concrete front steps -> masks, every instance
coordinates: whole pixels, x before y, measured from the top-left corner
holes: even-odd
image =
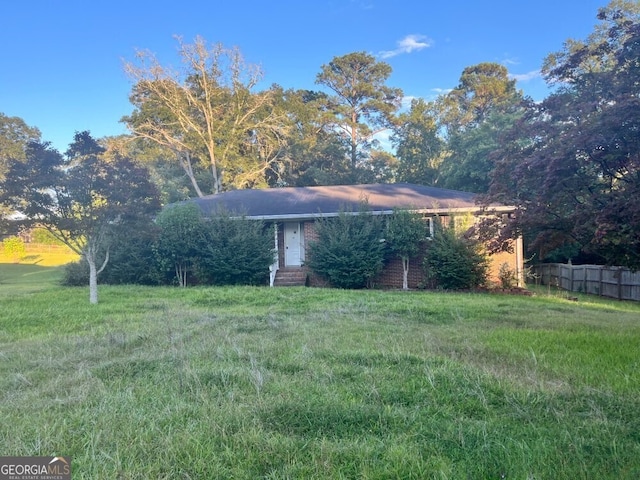
[[[307,282],[307,278],[308,274],[306,269],[302,267],[286,267],[278,270],[275,277],[274,286],[278,287],[293,286],[305,286]]]

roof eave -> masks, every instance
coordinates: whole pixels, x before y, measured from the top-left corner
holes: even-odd
[[[483,207],[428,208],[418,209],[407,209],[412,212],[428,215],[441,215],[462,214],[471,213],[475,215],[485,214],[485,215],[511,213],[515,211],[517,207],[509,206],[487,206]],[[292,221],[315,220],[321,218],[336,217],[342,214],[355,215],[359,214],[359,211],[350,211],[346,212],[322,212],[302,214],[257,215],[249,215],[243,216],[243,218],[255,220],[274,221]],[[373,215],[391,215],[395,210],[390,210],[374,210],[364,212]]]

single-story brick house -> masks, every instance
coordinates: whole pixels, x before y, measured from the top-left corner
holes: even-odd
[[[311,274],[305,266],[306,246],[316,238],[315,223],[318,218],[337,216],[342,212],[358,212],[362,203],[366,201],[369,213],[376,215],[387,215],[393,213],[394,209],[405,209],[421,213],[429,224],[433,234],[433,219],[437,216],[445,222],[461,219],[478,218],[489,215],[508,215],[514,211],[514,207],[497,205],[483,208],[476,204],[475,195],[471,193],[405,183],[377,184],[294,187],[263,189],[235,190],[193,199],[206,217],[220,211],[235,213],[249,219],[261,220],[276,225],[274,243],[277,254],[271,269],[270,285],[304,284],[321,285],[322,281]],[[523,257],[522,240],[514,241],[513,252],[505,252],[491,256],[491,278],[496,281],[499,267],[506,262],[516,274],[521,284],[523,273]],[[374,285],[386,288],[402,288],[402,265],[400,259],[393,259],[374,281]],[[409,288],[417,288],[424,280],[420,258],[410,260]]]

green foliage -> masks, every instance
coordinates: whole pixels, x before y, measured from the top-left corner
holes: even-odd
[[[549,252],[566,254],[576,245],[580,250],[579,255],[589,254],[605,263],[640,269],[640,202],[630,200],[640,198],[640,138],[638,131],[640,120],[640,100],[638,96],[640,45],[640,3],[616,0],[598,12],[600,22],[586,40],[566,42],[562,51],[549,55],[542,70],[549,83],[556,83],[560,86],[540,104],[530,103],[525,114],[507,134],[501,148],[494,152],[495,164],[490,201],[520,206],[515,232],[522,232],[530,250],[544,256]]]
[[[106,159],[104,148],[87,131],[77,132],[64,157],[48,143],[31,142],[27,145],[25,162],[11,161],[8,175],[0,185],[0,203],[24,215],[22,223],[30,227],[43,225],[76,253],[83,255],[90,267],[90,303],[98,303],[97,274],[107,265],[109,258],[109,245],[113,237],[125,231],[142,218],[148,218],[155,213],[159,207],[158,193],[149,179],[148,171],[129,158],[118,156]]]
[[[160,231],[155,247],[159,261],[164,271],[173,271],[178,284],[182,287],[186,287],[190,277],[194,271],[194,265],[204,250],[205,238],[205,230],[204,221],[199,207],[195,203],[188,202],[180,204],[171,205],[162,210],[156,219],[156,223]]]
[[[445,228],[441,227],[437,228],[432,240],[428,246],[424,262],[425,274],[434,284],[438,288],[449,290],[473,289],[485,284],[488,272],[488,265],[486,257],[480,250],[478,245],[473,241],[457,234],[452,226]]]
[[[388,217],[386,227],[386,242],[391,252],[401,258],[403,266],[403,289],[408,289],[408,275],[410,258],[416,256],[419,252],[427,237],[427,223],[421,214],[414,213],[406,210],[396,210],[392,215]]]
[[[156,285],[160,283],[168,283],[167,277],[163,273],[158,261],[154,247],[159,233],[156,225],[150,222],[142,222],[127,232],[123,232],[112,239],[109,250],[110,254],[110,261],[99,275],[100,284],[125,284]],[[86,286],[89,282],[89,267],[85,259],[65,265],[62,284],[66,286]]]
[[[391,138],[392,143],[396,146],[396,153],[399,162],[397,170],[397,181],[415,183],[427,185],[433,185],[438,177],[438,171],[444,155],[445,144],[438,132],[437,116],[434,105],[426,102],[422,99],[413,99],[409,112],[403,113],[399,116],[399,122],[394,128],[394,132]]]
[[[440,166],[439,175],[439,186],[456,190],[478,193],[487,193],[491,182],[492,173],[495,167],[492,155],[494,151],[502,145],[504,132],[513,126],[524,112],[514,106],[508,113],[496,112],[487,115],[485,119],[474,127],[452,135],[449,141],[449,155],[445,158]]]
[[[226,48],[221,44],[208,44],[202,37],[197,37],[191,45],[179,40],[178,53],[184,63],[185,73],[178,76],[171,67],[163,67],[155,56],[148,52],[140,52],[135,63],[127,63],[124,68],[134,82],[130,99],[135,108],[131,115],[123,119],[135,136],[160,147],[167,152],[172,152],[175,159],[189,179],[193,189],[198,196],[206,194],[204,187],[210,184],[212,193],[219,193],[225,187],[247,188],[266,184],[265,173],[280,154],[281,141],[288,128],[288,117],[278,109],[272,89],[254,93],[253,88],[261,82],[263,74],[258,66],[247,64],[237,48]]]
[[[500,267],[498,273],[498,277],[502,288],[507,289],[514,288],[517,284],[517,275],[515,271],[510,268],[509,264],[505,262]]]
[[[522,100],[522,93],[516,90],[516,80],[509,77],[507,67],[496,63],[485,62],[467,67],[462,72],[459,84],[450,92],[439,99],[442,126],[446,127],[448,136],[454,135],[479,126],[493,113],[508,111]]]
[[[155,249],[161,272],[160,281],[164,279],[168,273],[172,272],[179,285],[184,287],[189,283],[220,285],[238,284],[253,285],[266,284],[270,266],[273,262],[273,232],[266,228],[263,222],[230,217],[226,212],[220,212],[205,220],[198,206],[194,203],[187,202],[165,208],[158,217],[156,222],[159,229]]]
[[[3,240],[2,245],[4,255],[13,259],[14,262],[17,262],[18,260],[26,255],[26,248],[23,240],[17,236],[13,236]]]
[[[205,240],[198,266],[198,276],[202,282],[215,285],[265,285],[268,279],[269,267],[274,262],[274,248],[273,231],[265,226],[261,221],[233,218],[226,213],[219,213],[206,221],[204,234]]]
[[[403,95],[401,89],[388,87],[385,83],[393,71],[388,63],[378,61],[371,55],[365,52],[354,52],[333,59],[328,64],[321,66],[321,71],[316,77],[316,83],[327,87],[332,93],[326,104],[328,123],[335,125],[335,130],[341,132],[343,143],[348,150],[353,183],[359,182],[360,168],[368,163],[368,150],[375,145],[374,134],[393,125],[393,117],[400,107],[400,102]]]
[[[80,259],[80,260],[66,264],[63,268],[63,275],[60,282],[62,286],[87,286],[89,283],[89,267],[87,263],[84,259]]]
[[[423,243],[427,237],[427,223],[421,214],[415,213],[405,210],[397,209],[387,219],[385,240],[391,252],[402,258],[408,258],[418,254]]]
[[[384,241],[384,227],[380,217],[369,214],[363,210],[358,213],[350,212],[341,212],[339,216],[334,218],[324,218],[316,223],[318,240],[309,242],[309,254],[307,263],[315,273],[327,279],[334,286],[340,288],[365,288],[374,276],[381,271],[384,265],[385,246]]]
[[[130,284],[153,285],[163,282],[164,278],[158,264],[158,260],[155,254],[154,246],[159,234],[159,228],[150,221],[142,221],[131,228],[128,232],[118,235],[113,241],[110,251],[110,262],[101,274],[100,279],[102,283],[113,284]]]
[[[28,126],[21,117],[8,117],[0,111],[0,181],[2,181],[9,168],[10,161],[25,161],[26,157],[25,153],[26,147],[29,142],[40,140],[41,133],[37,128]]]

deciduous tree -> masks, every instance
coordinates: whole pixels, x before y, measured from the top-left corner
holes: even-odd
[[[1,186],[0,203],[22,214],[20,222],[26,226],[42,226],[86,260],[90,271],[90,303],[98,303],[97,276],[109,260],[109,247],[112,237],[142,217],[152,215],[159,206],[156,189],[149,180],[147,171],[130,159],[119,157],[107,161],[103,156],[104,149],[86,132],[76,133],[74,141],[66,152],[66,159],[48,143],[31,142],[27,145],[25,161],[11,160],[8,174]]]
[[[24,160],[26,155],[25,150],[28,143],[34,141],[39,141],[41,137],[41,133],[37,128],[28,126],[23,119],[16,117],[9,117],[0,112],[0,182],[3,178],[8,168],[8,163],[12,160]]]
[[[636,2],[614,0],[609,6],[600,10],[598,16],[601,22],[587,40],[567,42],[563,51],[549,56],[544,70],[548,80],[558,85],[558,89],[540,105],[532,104],[499,153],[498,161],[491,188],[491,199],[518,205],[518,228],[530,236],[532,249],[544,252],[574,244],[581,252],[599,255],[604,261],[640,269],[640,205],[631,199],[640,198],[640,92],[638,85],[640,57],[640,5]]]
[[[294,186],[325,185],[347,183],[351,180],[346,148],[334,126],[334,117],[328,110],[328,95],[323,92],[307,90],[288,90],[284,91],[280,90],[278,97],[282,108],[287,114],[291,127],[288,131],[284,150],[272,167],[269,182],[271,186]]]
[[[388,219],[386,230],[386,241],[391,251],[401,259],[403,267],[403,289],[407,291],[408,287],[409,260],[419,253],[421,247],[426,240],[427,236],[426,222],[422,215],[405,210],[396,210]]]
[[[220,44],[209,46],[202,37],[197,37],[192,45],[179,40],[179,53],[185,65],[185,73],[177,73],[162,65],[154,55],[148,52],[138,52],[137,63],[126,63],[125,70],[135,82],[130,99],[135,108],[134,112],[123,120],[135,135],[162,146],[172,152],[190,180],[194,190],[199,197],[204,195],[202,184],[198,179],[198,171],[209,169],[209,190],[216,194],[228,186],[241,188],[265,183],[265,173],[278,156],[287,125],[285,115],[273,106],[274,93],[270,90],[254,93],[254,89],[263,76],[258,66],[245,64],[239,49],[228,49]]]

